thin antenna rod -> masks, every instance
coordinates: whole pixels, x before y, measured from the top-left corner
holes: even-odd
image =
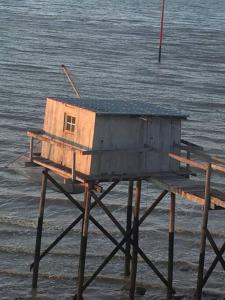
[[[68,80],[77,98],[80,98],[80,95],[77,88],[76,87],[74,82],[70,77],[68,68],[63,64],[61,65]]]
[[[161,60],[162,44],[163,42],[163,34],[164,20],[164,16],[165,4],[165,0],[162,0],[161,16],[160,32],[160,37],[159,48],[159,52],[158,61],[160,64]]]

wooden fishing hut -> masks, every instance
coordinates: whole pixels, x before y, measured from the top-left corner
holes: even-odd
[[[197,148],[193,145],[181,140],[181,122],[188,116],[172,111],[161,109],[147,102],[139,101],[109,101],[89,99],[71,99],[47,98],[43,130],[27,131],[30,138],[30,162],[43,167],[42,188],[39,213],[34,261],[31,266],[33,270],[33,288],[37,288],[38,273],[40,260],[75,226],[82,220],[79,266],[76,299],[81,300],[84,291],[93,281],[119,250],[123,252],[125,257],[124,276],[130,276],[129,299],[133,300],[135,296],[137,265],[137,258],[139,254],[167,288],[167,299],[171,299],[174,292],[173,283],[173,264],[175,213],[175,195],[178,194],[192,201],[197,201],[197,196],[193,195],[188,176],[191,165],[197,166],[190,159],[190,151]],[[171,196],[169,220],[168,275],[167,279],[163,275],[139,246],[139,227],[169,191]],[[64,232],[41,253],[41,241],[47,182],[51,181],[81,212],[80,216],[66,228]],[[93,223],[115,246],[95,272],[84,283],[85,266],[89,221]],[[127,206],[126,227],[122,226],[102,201],[106,196],[120,181],[129,181]],[[151,180],[163,190],[140,218],[141,185],[143,180]],[[52,172],[66,179],[78,182],[85,187],[83,206],[49,174]],[[123,236],[121,241],[116,240],[106,228],[91,215],[91,211],[97,204],[106,214]],[[209,175],[207,170],[206,188],[200,187],[208,193],[201,192],[199,203],[203,205],[209,201],[208,180]],[[201,294],[203,275],[202,251],[199,266],[199,279],[198,290]],[[34,153],[34,139],[41,141],[41,153]],[[108,182],[108,186],[104,191],[101,186],[101,182]],[[184,158],[180,157],[182,148],[188,153]],[[180,162],[186,163],[185,171],[181,170]],[[202,232],[202,250],[205,245],[204,234]],[[214,198],[216,206],[222,206],[220,202]],[[136,183],[135,196],[133,200],[134,181]],[[217,253],[217,259],[222,260],[222,255]],[[178,188],[174,187],[177,182],[182,183]],[[184,192],[187,185],[189,189],[189,194]],[[196,184],[192,189],[196,192]],[[207,212],[209,206],[205,206]]]
[[[85,289],[96,277],[104,267],[120,249],[125,255],[125,276],[131,274],[130,299],[134,299],[135,291],[137,264],[137,255],[139,254],[167,287],[172,292],[172,283],[165,278],[138,246],[138,229],[140,225],[166,193],[164,191],[140,220],[139,216],[141,196],[141,186],[142,180],[148,178],[151,174],[179,171],[179,162],[169,160],[168,152],[180,153],[179,147],[181,136],[181,121],[187,117],[173,111],[162,109],[148,102],[138,101],[110,101],[106,100],[47,98],[43,130],[27,131],[30,138],[30,161],[44,168],[42,183],[42,188],[34,263],[30,266],[33,270],[33,288],[37,287],[38,272],[40,260],[82,219],[82,224],[78,285],[76,299],[80,300]],[[80,217],[67,227],[63,234],[55,241],[41,254],[41,240],[47,181],[51,182],[73,202],[81,212]],[[89,220],[95,224],[112,242],[116,247],[91,277],[84,284],[84,276]],[[127,209],[127,224],[125,228],[119,223],[101,200],[121,181],[129,181]],[[85,187],[83,207],[51,176],[50,172],[71,180],[78,182]],[[123,240],[119,242],[96,220],[91,216],[90,211],[95,205],[99,205],[123,235]],[[34,154],[34,140],[41,140],[41,153]],[[134,181],[136,181],[136,187],[133,220],[133,227],[132,221],[133,191]],[[109,186],[104,192],[101,187],[101,182],[110,182]],[[131,256],[131,246],[134,248]],[[169,272],[173,272],[171,266]]]
[[[60,173],[66,177],[71,177],[71,169],[74,177],[80,180],[105,180],[112,177],[136,177],[145,173],[174,170],[179,169],[179,164],[170,161],[169,157],[164,154],[173,151],[177,152],[176,145],[179,144],[181,132],[181,120],[185,117],[178,114],[160,109],[151,104],[138,101],[111,101],[85,99],[61,100],[51,98],[47,98],[45,113],[43,132],[29,134],[32,139],[36,137],[42,141],[41,157],[37,161],[45,167],[45,163],[60,167]]]

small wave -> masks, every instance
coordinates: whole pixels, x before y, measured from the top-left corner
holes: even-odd
[[[33,255],[34,253],[34,251],[32,251],[27,248],[26,249],[21,247],[4,246],[0,246],[0,253],[18,254],[27,255]]]
[[[183,236],[191,236],[189,237],[196,236],[200,236],[200,228],[199,230],[195,230],[193,229],[189,230],[184,228],[176,228],[176,233],[178,233]],[[220,230],[216,229],[211,229],[210,231],[214,238],[223,238],[225,237],[225,233],[223,229]]]
[[[0,219],[0,224],[16,225],[16,226],[32,228],[36,228],[36,222],[32,220],[26,219],[20,219],[13,217],[5,216],[1,216]]]

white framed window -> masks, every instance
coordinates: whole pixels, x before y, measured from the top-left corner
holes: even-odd
[[[66,114],[65,113],[64,124],[64,130],[69,132],[74,133],[75,131],[76,122],[76,118],[73,116]]]

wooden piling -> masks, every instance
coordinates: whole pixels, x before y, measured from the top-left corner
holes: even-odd
[[[201,232],[201,240],[200,249],[199,262],[198,273],[197,284],[196,295],[197,299],[201,299],[203,286],[204,277],[204,266],[205,258],[206,238],[206,233],[208,222],[208,217],[210,205],[210,190],[211,170],[211,164],[208,164],[208,167],[206,172],[205,185],[205,201],[203,214],[203,218]]]
[[[127,218],[126,229],[126,233],[130,232],[132,223],[132,211],[133,193],[133,180],[130,180],[129,183],[128,194],[127,211]],[[124,276],[129,276],[130,274],[130,248],[131,250],[130,242],[131,241],[127,240],[125,248],[126,253],[125,257],[125,261]]]
[[[78,273],[77,294],[75,297],[76,300],[81,300],[83,299],[82,295],[83,291],[84,275],[85,267],[86,255],[87,245],[88,233],[89,221],[91,202],[91,194],[92,184],[89,183],[85,188],[84,199],[84,215],[82,225],[81,237],[80,252],[79,264]]]
[[[130,290],[129,300],[134,300],[135,294],[136,283],[137,263],[138,254],[139,236],[139,218],[140,210],[141,190],[141,185],[142,181],[140,180],[138,180],[136,184],[136,190],[135,205],[134,210],[133,229],[133,243],[132,262],[131,275]]]
[[[34,260],[33,271],[32,288],[35,289],[37,288],[38,275],[39,269],[40,254],[41,248],[41,244],[42,232],[43,224],[44,212],[46,196],[47,180],[47,174],[48,172],[46,168],[43,172],[42,179],[42,186],[40,202],[39,207],[39,213],[37,229],[36,240],[35,253]]]
[[[176,197],[174,193],[171,193],[171,197],[169,215],[169,232],[168,251],[168,283],[167,296],[167,300],[171,300],[172,299],[173,291],[173,271],[174,251],[174,240],[175,220],[175,205]]]

